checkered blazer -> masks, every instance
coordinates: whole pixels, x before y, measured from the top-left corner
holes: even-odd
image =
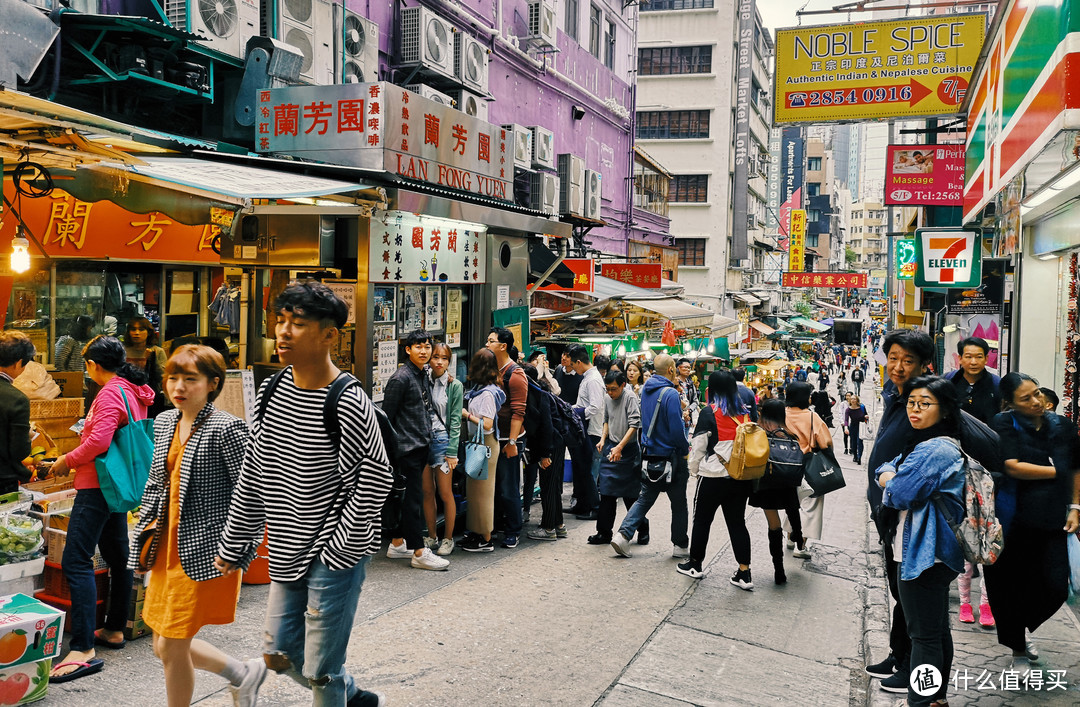
[[[197,428],[187,444],[181,460],[179,491],[180,504],[179,555],[184,572],[194,581],[204,581],[221,576],[213,564],[221,534],[225,525],[232,493],[239,476],[250,433],[246,423],[208,403],[195,419]],[[171,409],[162,413],[155,419],[154,454],[142,502],[142,511],[133,538],[137,539],[141,531],[153,518],[165,518],[167,492],[176,493],[176,489],[169,489],[169,474],[166,466],[167,456],[180,416],[180,410]],[[131,547],[129,565],[132,569],[138,556],[138,547]],[[253,545],[250,552],[240,563],[245,569],[255,554]],[[167,542],[167,528],[162,528],[159,542]]]

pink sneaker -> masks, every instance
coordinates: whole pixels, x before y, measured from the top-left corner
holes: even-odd
[[[980,613],[979,620],[980,625],[985,628],[993,628],[995,625],[995,621],[989,604],[984,603],[979,606]]]
[[[963,623],[974,623],[975,619],[973,614],[972,605],[968,603],[962,603],[959,612],[959,621]]]

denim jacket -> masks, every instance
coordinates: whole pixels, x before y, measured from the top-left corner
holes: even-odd
[[[898,467],[900,455],[877,469],[877,477],[888,471],[897,474],[886,483],[883,496],[883,505],[908,512],[903,528],[903,555],[900,574],[901,580],[913,580],[939,560],[958,573],[964,571],[964,557],[951,529],[931,499],[933,492],[939,492],[953,516],[958,518],[963,512],[962,498],[964,486],[964,457],[956,440],[946,437],[935,437],[919,444]]]

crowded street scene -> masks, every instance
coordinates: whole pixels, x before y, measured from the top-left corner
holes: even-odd
[[[0,705],[242,707],[813,705],[851,707],[1080,706],[1080,236],[1080,78],[1075,73],[1077,0],[645,0],[405,0],[380,5],[349,0],[0,0],[0,662]]]

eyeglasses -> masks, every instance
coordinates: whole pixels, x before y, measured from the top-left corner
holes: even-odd
[[[923,411],[928,410],[932,406],[938,405],[938,403],[923,401],[908,400],[906,405],[907,409],[912,410]]]

